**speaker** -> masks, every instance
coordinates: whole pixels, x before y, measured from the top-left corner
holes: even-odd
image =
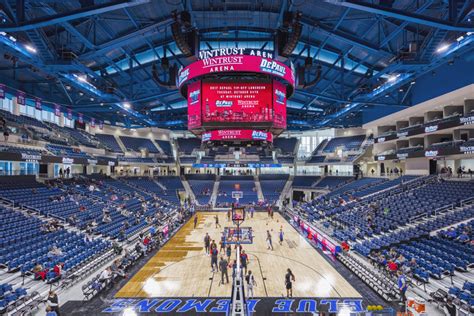
[[[288,35],[287,40],[280,53],[280,55],[285,57],[289,57],[296,47],[301,36],[302,30],[302,24],[298,22],[297,22],[293,24],[291,32]]]
[[[187,57],[194,55],[196,45],[197,41],[197,34],[195,30],[192,30],[188,32],[182,32],[181,24],[176,20],[171,26],[172,36],[178,47],[183,54]]]

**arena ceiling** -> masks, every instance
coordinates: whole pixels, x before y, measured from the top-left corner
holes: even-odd
[[[276,31],[282,27],[285,11],[300,12],[303,29],[297,45],[289,58],[295,65],[303,65],[309,56],[313,66],[307,70],[308,81],[319,76],[317,84],[308,88],[298,89],[288,104],[288,125],[290,129],[304,129],[343,126],[358,126],[370,119],[376,118],[412,105],[411,95],[417,87],[416,79],[444,65],[473,54],[474,22],[474,0],[378,0],[374,1],[332,0],[132,0],[125,1],[81,0],[56,1],[49,0],[0,0],[0,83],[41,98],[45,104],[58,103],[86,116],[129,127],[154,126],[175,129],[186,129],[186,102],[175,89],[169,89],[159,85],[153,77],[153,65],[159,69],[162,58],[166,55],[172,65],[185,66],[192,61],[181,53],[173,39],[171,29],[174,12],[190,12],[192,27],[198,32],[200,49],[235,47],[273,50]]]

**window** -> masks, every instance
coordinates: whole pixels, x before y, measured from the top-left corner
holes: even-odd
[[[11,113],[13,112],[13,108],[12,101],[11,99],[6,98],[4,99],[0,99],[1,109],[2,109]]]
[[[22,115],[26,115],[26,111],[27,111],[26,107],[28,106],[25,105],[20,105],[20,114]]]

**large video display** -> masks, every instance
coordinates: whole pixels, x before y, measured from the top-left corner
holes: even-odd
[[[202,118],[203,124],[217,122],[241,122],[245,123],[262,122],[272,122],[272,83],[248,83],[202,82]]]
[[[202,124],[201,121],[201,82],[200,81],[192,83],[188,86],[188,129],[193,129],[200,128]]]
[[[253,141],[264,141],[271,142],[273,141],[273,137],[272,133],[264,131],[258,130],[236,129],[228,129],[224,130],[215,130],[207,132],[202,134],[202,142],[215,141],[232,141],[236,140]]]
[[[286,129],[287,123],[286,107],[287,107],[286,89],[285,85],[278,81],[273,81],[273,127],[280,129]]]

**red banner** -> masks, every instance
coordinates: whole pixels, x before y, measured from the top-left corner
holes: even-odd
[[[256,130],[234,129],[228,130],[215,130],[207,132],[202,134],[202,142],[213,141],[231,141],[235,140],[258,141],[262,141],[273,142],[273,136],[270,132]]]
[[[196,82],[192,83],[188,86],[188,129],[195,129],[201,127],[202,124],[201,119],[201,81]]]
[[[295,86],[295,79],[293,69],[286,65],[275,60],[258,56],[244,55],[233,55],[229,56],[220,56],[199,60],[180,70],[178,74],[177,86],[181,87],[186,81],[209,74],[223,72],[242,72],[261,73],[281,78],[288,82],[291,86]]]
[[[274,80],[273,83],[273,127],[276,128],[286,129],[287,125],[287,120],[286,109],[287,105],[286,90],[286,86],[278,81]]]

